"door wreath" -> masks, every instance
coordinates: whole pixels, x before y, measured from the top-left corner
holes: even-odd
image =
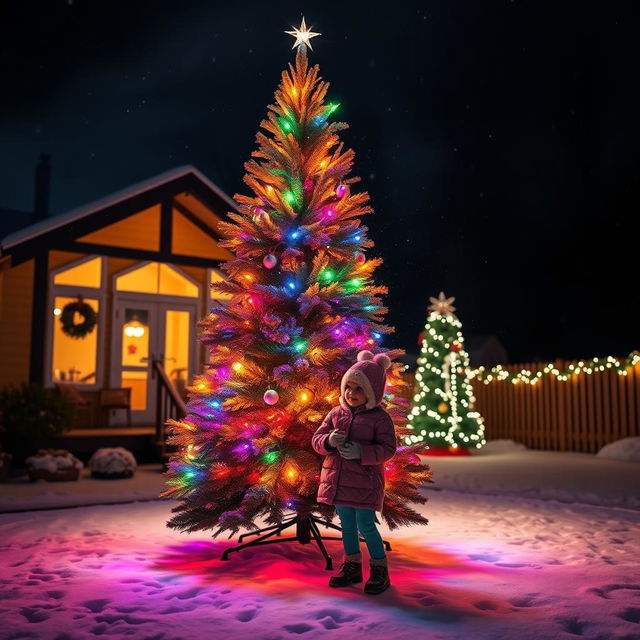
[[[70,302],[63,307],[60,317],[60,321],[62,325],[62,331],[67,335],[76,339],[81,339],[94,330],[97,322],[97,314],[89,304],[84,302],[82,296],[78,296],[77,301]],[[75,324],[75,314],[77,313],[84,319],[79,323]]]

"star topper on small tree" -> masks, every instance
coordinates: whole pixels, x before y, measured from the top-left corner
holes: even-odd
[[[452,305],[456,297],[446,297],[442,290],[439,294],[438,298],[430,297],[429,299],[432,304],[427,307],[427,311],[434,312],[441,314],[454,314],[456,308]]]
[[[298,28],[292,26],[293,31],[285,31],[285,33],[296,38],[296,40],[292,47],[293,48],[302,45],[307,45],[312,51],[313,49],[309,39],[323,34],[311,32],[312,27],[307,28],[304,17],[303,15],[300,27]]]

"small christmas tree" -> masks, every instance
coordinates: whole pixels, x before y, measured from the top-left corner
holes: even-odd
[[[387,288],[375,285],[371,275],[382,259],[367,259],[362,249],[374,246],[358,217],[371,212],[367,193],[351,191],[357,177],[347,177],[353,163],[354,151],[344,150],[336,133],[348,125],[330,121],[339,105],[324,100],[329,86],[319,78],[319,66],[308,67],[305,42],[313,35],[304,25],[293,32],[298,46],[295,64],[282,73],[282,80],[257,139],[259,148],[246,164],[245,183],[254,191],[252,196],[236,195],[240,213],[229,213],[230,222],[220,223],[224,246],[232,250],[237,258],[222,265],[228,279],[213,286],[219,292],[232,295],[228,306],[215,306],[201,323],[203,341],[211,353],[209,367],[191,386],[187,418],[173,422],[170,442],[180,448],[170,461],[165,496],[182,500],[168,526],[187,531],[213,529],[215,534],[257,529],[256,519],[263,517],[269,525],[282,526],[286,512],[295,514],[299,541],[312,534],[321,545],[312,514],[333,518],[333,507],[316,502],[322,458],[311,449],[311,438],[324,417],[338,403],[340,379],[362,348],[380,353],[383,336],[393,330],[381,322],[386,310],[379,297]],[[382,515],[391,528],[428,521],[407,504],[427,501],[416,488],[431,479],[429,470],[417,457],[418,446],[403,446],[386,466],[387,493]],[[396,363],[389,372],[386,399],[399,436],[405,436],[408,403],[393,393],[403,383]],[[391,359],[403,352],[389,351]]]
[[[453,452],[460,449],[479,448],[485,445],[483,419],[476,409],[472,386],[468,377],[469,357],[464,348],[464,340],[461,330],[461,323],[455,315],[454,297],[448,298],[441,291],[438,298],[431,297],[427,321],[422,337],[422,346],[416,374],[416,390],[408,422],[413,433],[405,438],[406,444],[425,443],[435,452],[448,449]]]

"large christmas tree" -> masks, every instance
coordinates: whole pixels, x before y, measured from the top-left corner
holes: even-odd
[[[454,313],[455,309],[452,304],[456,298],[447,298],[441,291],[438,298],[430,297],[429,316],[422,337],[422,347],[415,376],[416,390],[408,423],[413,433],[405,438],[405,442],[411,444],[424,442],[437,451],[443,448],[458,449],[480,448],[485,443],[483,420],[476,408],[471,384],[468,377],[469,357],[464,348],[464,340],[460,322]]]
[[[222,222],[223,245],[233,251],[236,258],[222,266],[228,277],[213,288],[232,297],[228,306],[215,306],[201,323],[201,339],[211,353],[208,367],[191,385],[187,418],[171,423],[171,441],[179,450],[170,460],[164,496],[181,499],[168,526],[187,531],[206,530],[235,533],[241,528],[255,531],[259,517],[277,526],[287,515],[333,517],[333,507],[315,502],[322,460],[311,448],[311,436],[338,400],[340,379],[362,348],[381,353],[380,341],[393,329],[381,323],[386,311],[380,297],[387,289],[374,284],[372,274],[382,259],[367,259],[362,250],[373,246],[358,218],[370,212],[368,193],[351,190],[358,177],[348,177],[354,158],[353,150],[344,150],[337,133],[348,125],[331,120],[339,106],[325,100],[329,84],[320,80],[318,65],[308,68],[306,44],[311,34],[304,25],[294,33],[298,47],[295,63],[285,72],[256,140],[259,147],[245,166],[245,181],[254,195],[235,195],[240,213],[228,213],[232,222]],[[428,467],[420,463],[415,446],[402,446],[386,467],[387,494],[382,515],[390,527],[428,521],[408,504],[425,502],[416,487],[431,480]],[[389,373],[385,399],[401,441],[409,432],[405,425],[408,402],[394,394],[402,383],[399,363]],[[403,352],[387,351],[392,359]]]

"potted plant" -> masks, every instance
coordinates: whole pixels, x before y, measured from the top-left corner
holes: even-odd
[[[41,446],[52,443],[54,436],[61,434],[71,426],[73,417],[73,406],[71,402],[51,389],[47,389],[38,384],[24,383],[19,386],[10,385],[0,388],[0,449],[13,454],[14,464],[23,462],[26,456]]]

